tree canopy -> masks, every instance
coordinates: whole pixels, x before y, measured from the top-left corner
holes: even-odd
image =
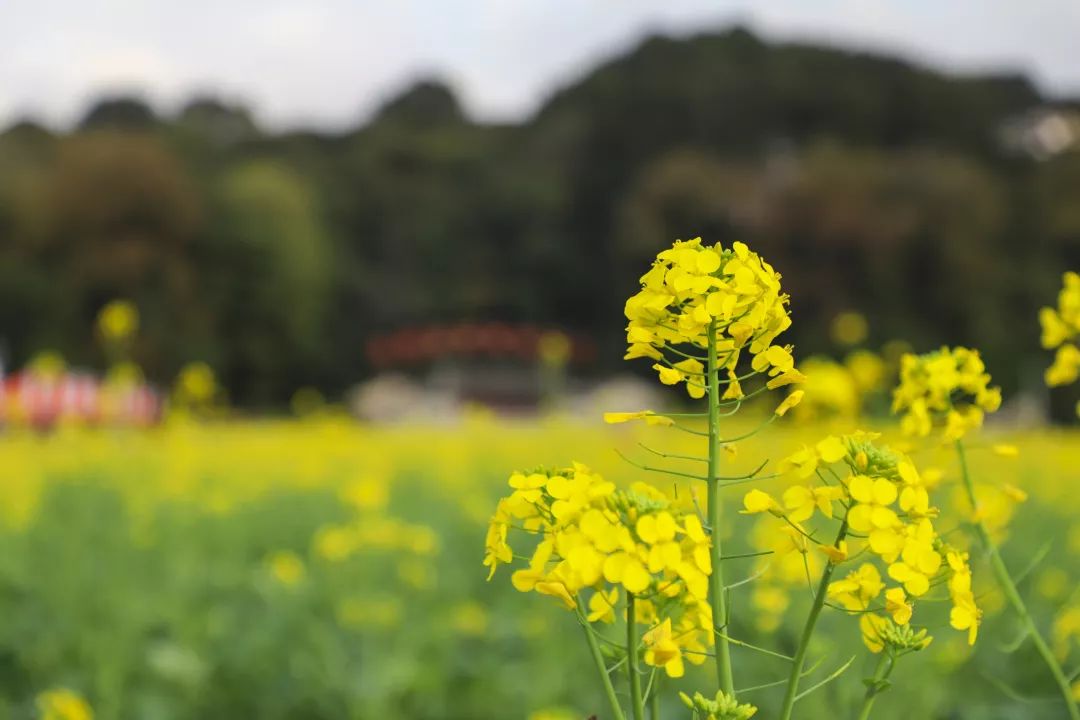
[[[1010,153],[1000,139],[1003,124],[1033,108],[1055,104],[1021,76],[957,77],[885,57],[796,44],[769,44],[738,28],[684,39],[653,37],[553,94],[534,116],[516,125],[490,125],[471,121],[447,84],[426,78],[390,100],[364,125],[339,133],[266,133],[243,105],[207,96],[195,98],[173,117],[158,116],[138,98],[111,97],[94,104],[74,131],[56,134],[26,121],[0,134],[0,335],[16,365],[43,347],[56,348],[76,362],[94,364],[91,318],[112,297],[132,298],[146,317],[137,355],[151,378],[167,378],[189,359],[208,360],[242,403],[279,404],[301,384],[337,392],[368,371],[363,349],[370,335],[418,323],[493,319],[559,325],[597,339],[598,371],[617,366],[623,303],[656,250],[677,238],[751,242],[784,275],[798,320],[791,339],[808,352],[826,348],[824,328],[835,313],[854,308],[869,316],[875,343],[904,337],[923,350],[948,341],[983,346],[1006,386],[1013,384],[1025,350],[1037,348],[1036,308],[1052,299],[1063,269],[1080,267],[1080,217],[1076,200],[1080,155],[1070,151],[1039,161]]]

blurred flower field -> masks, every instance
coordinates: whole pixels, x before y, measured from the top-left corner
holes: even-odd
[[[580,718],[607,713],[573,616],[502,581],[487,583],[481,560],[488,518],[511,473],[527,457],[556,467],[579,459],[622,487],[640,479],[689,493],[624,462],[615,451],[641,458],[639,440],[673,453],[694,443],[673,430],[563,420],[505,421],[478,412],[459,425],[368,427],[329,413],[293,421],[168,422],[158,429],[122,430],[62,428],[47,436],[18,430],[1,436],[0,545],[0,717],[35,717],[43,693],[70,692],[86,700],[97,718]],[[1012,514],[1002,552],[1039,624],[1069,673],[1080,666],[1080,526],[1072,522],[1080,503],[1080,434],[1062,430],[998,436],[993,426],[972,441],[969,454],[987,525],[1000,528]],[[985,615],[977,646],[969,647],[965,633],[949,628],[948,600],[921,603],[922,622],[935,638],[920,660],[897,668],[889,700],[874,717],[1056,718],[1061,700],[973,549],[976,595]],[[730,637],[790,653],[798,636],[796,607],[811,603],[806,583],[753,582],[732,589],[730,602],[739,609]],[[807,658],[820,677],[855,655],[852,671],[868,677],[872,667],[854,622],[826,608]],[[820,437],[822,424],[806,427],[797,420],[745,441],[725,463],[739,472],[767,457],[774,463]],[[723,514],[726,553],[758,551],[758,517],[740,514],[744,487],[726,491]],[[846,716],[862,689],[851,682],[828,684],[799,704],[802,717]],[[740,677],[762,684],[785,677],[785,662],[738,645],[731,649]],[[941,491],[960,490],[952,451],[908,448]],[[690,667],[677,684],[689,691],[706,685],[708,668]],[[747,557],[744,567],[729,563],[730,582],[759,573],[762,557]],[[775,715],[774,697],[749,691],[739,695],[760,704],[762,718]],[[778,493],[789,481],[781,477],[759,486]],[[677,701],[665,714],[682,717]]]

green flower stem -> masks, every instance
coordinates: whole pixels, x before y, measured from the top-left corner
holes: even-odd
[[[589,623],[581,608],[582,604],[579,595],[577,613],[584,630],[594,663],[600,676],[601,681],[613,715],[614,720],[627,720],[620,705],[613,685],[610,678],[599,644]]]
[[[653,685],[649,699],[650,708],[649,709],[650,720],[660,720],[660,695],[659,691],[661,681],[659,677],[656,677],[653,682]]]
[[[1069,682],[1061,667],[1036,625],[1017,589],[1015,584],[1003,560],[984,523],[978,517],[978,507],[972,479],[970,475],[963,443],[958,439],[955,444],[958,455],[963,483],[975,517],[973,524],[990,561],[991,568],[1000,587],[1009,603],[1018,615],[1028,635],[1053,676],[1058,686],[1072,720],[1080,720],[1080,709],[1073,698]]]
[[[883,651],[880,655],[877,662],[873,676],[867,688],[861,708],[858,716],[858,720],[868,720],[876,697],[883,691],[879,686],[882,682],[886,680],[891,673],[895,663],[888,653]]]
[[[645,713],[641,685],[641,678],[638,669],[638,644],[636,620],[635,598],[634,594],[627,592],[626,620],[627,634],[627,665],[631,694],[631,702],[634,720],[645,720]]]
[[[806,654],[812,637],[815,626],[825,602],[828,587],[836,565],[830,560],[827,564],[815,593],[810,613],[806,621],[793,661],[780,716],[780,720],[790,720],[795,702]],[[833,546],[838,547],[847,534],[847,521],[845,517]]]
[[[720,485],[718,478],[720,448],[719,419],[720,402],[719,367],[716,346],[716,321],[712,320],[708,328],[707,338],[708,346],[708,414],[707,521],[709,526],[712,552],[709,597],[714,627],[724,628],[725,632],[716,637],[716,649],[715,656],[718,682],[721,689],[734,699],[735,693],[728,635],[726,628],[728,619],[725,594],[720,536]]]

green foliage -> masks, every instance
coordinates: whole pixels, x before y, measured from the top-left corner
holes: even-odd
[[[635,288],[635,269],[676,237],[749,242],[773,259],[795,297],[800,320],[792,340],[810,352],[825,351],[825,326],[836,312],[856,307],[870,318],[874,344],[905,336],[920,348],[977,340],[1009,385],[1034,341],[1007,334],[1049,297],[1063,267],[1076,267],[1075,153],[1039,162],[1007,156],[999,141],[1002,123],[1047,101],[1020,77],[952,77],[887,58],[800,45],[771,45],[739,29],[683,39],[652,38],[553,95],[533,118],[515,126],[471,123],[448,87],[427,79],[393,99],[364,126],[341,134],[262,133],[244,108],[203,97],[193,101],[174,118],[157,117],[137,98],[109,98],[94,105],[77,131],[56,136],[25,122],[0,135],[0,332],[16,364],[49,345],[82,364],[98,362],[88,322],[111,297],[131,297],[145,314],[147,334],[133,351],[152,379],[165,380],[188,359],[208,359],[233,388],[235,402],[283,404],[295,387],[309,384],[334,393],[364,374],[364,342],[373,333],[416,323],[486,319],[562,324],[590,334],[600,345],[597,357],[617,359],[618,333],[609,322]],[[597,267],[609,268],[604,282],[596,282]]]
[[[216,304],[215,313],[220,329],[233,338],[227,362],[228,367],[244,368],[225,383],[243,396],[266,402],[289,391],[290,387],[271,384],[315,360],[328,288],[325,280],[330,271],[331,245],[323,228],[312,192],[294,172],[270,161],[254,161],[233,169],[223,178],[220,193],[220,223],[213,247],[208,249],[214,260],[208,271],[207,299]]]

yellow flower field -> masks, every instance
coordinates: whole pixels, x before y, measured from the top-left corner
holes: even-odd
[[[554,468],[580,460],[621,488],[643,479],[692,501],[689,484],[673,489],[668,478],[630,464],[615,451],[646,467],[655,459],[639,443],[667,453],[688,452],[698,440],[668,427],[604,426],[599,419],[506,422],[479,412],[457,426],[368,427],[328,414],[303,420],[196,424],[182,419],[147,431],[63,429],[47,436],[15,431],[0,437],[0,603],[4,717],[32,716],[45,692],[68,692],[90,704],[97,718],[313,717],[392,718],[578,718],[608,715],[575,619],[557,599],[520,594],[501,574],[489,583],[480,561],[490,514],[524,457]],[[1067,673],[1080,666],[1080,526],[1072,523],[1080,504],[1080,433],[1063,431],[1005,432],[992,427],[970,440],[968,453],[987,524],[993,531],[1013,515],[1001,552]],[[875,717],[1059,717],[1053,685],[1007,610],[981,558],[973,549],[974,592],[985,615],[977,646],[949,625],[948,597],[929,595],[918,611],[934,642],[895,672],[890,697],[875,708]],[[811,597],[797,561],[792,582],[765,579],[739,585],[739,580],[766,573],[758,517],[739,513],[750,486],[778,495],[791,482],[788,476],[725,490],[721,518],[725,553],[749,557],[728,563],[729,602],[738,609],[731,629],[733,661],[745,688],[784,679],[785,661],[743,645],[765,646],[781,656],[792,653],[799,630],[792,608],[809,607]],[[856,623],[827,606],[808,654],[806,687],[856,657],[849,672],[869,676],[872,669]],[[821,428],[780,422],[723,457],[733,476],[769,457],[770,467],[821,437]],[[800,717],[845,717],[863,689],[851,682],[827,684],[799,704]],[[910,448],[911,455],[947,496],[961,493],[952,447]],[[689,691],[707,684],[711,667],[691,665],[671,686]],[[762,718],[777,712],[768,691],[741,690],[740,699],[759,703]],[[685,714],[673,693],[664,693],[666,715]],[[817,552],[805,557],[816,573],[826,557]],[[757,424],[741,417],[733,429]]]

